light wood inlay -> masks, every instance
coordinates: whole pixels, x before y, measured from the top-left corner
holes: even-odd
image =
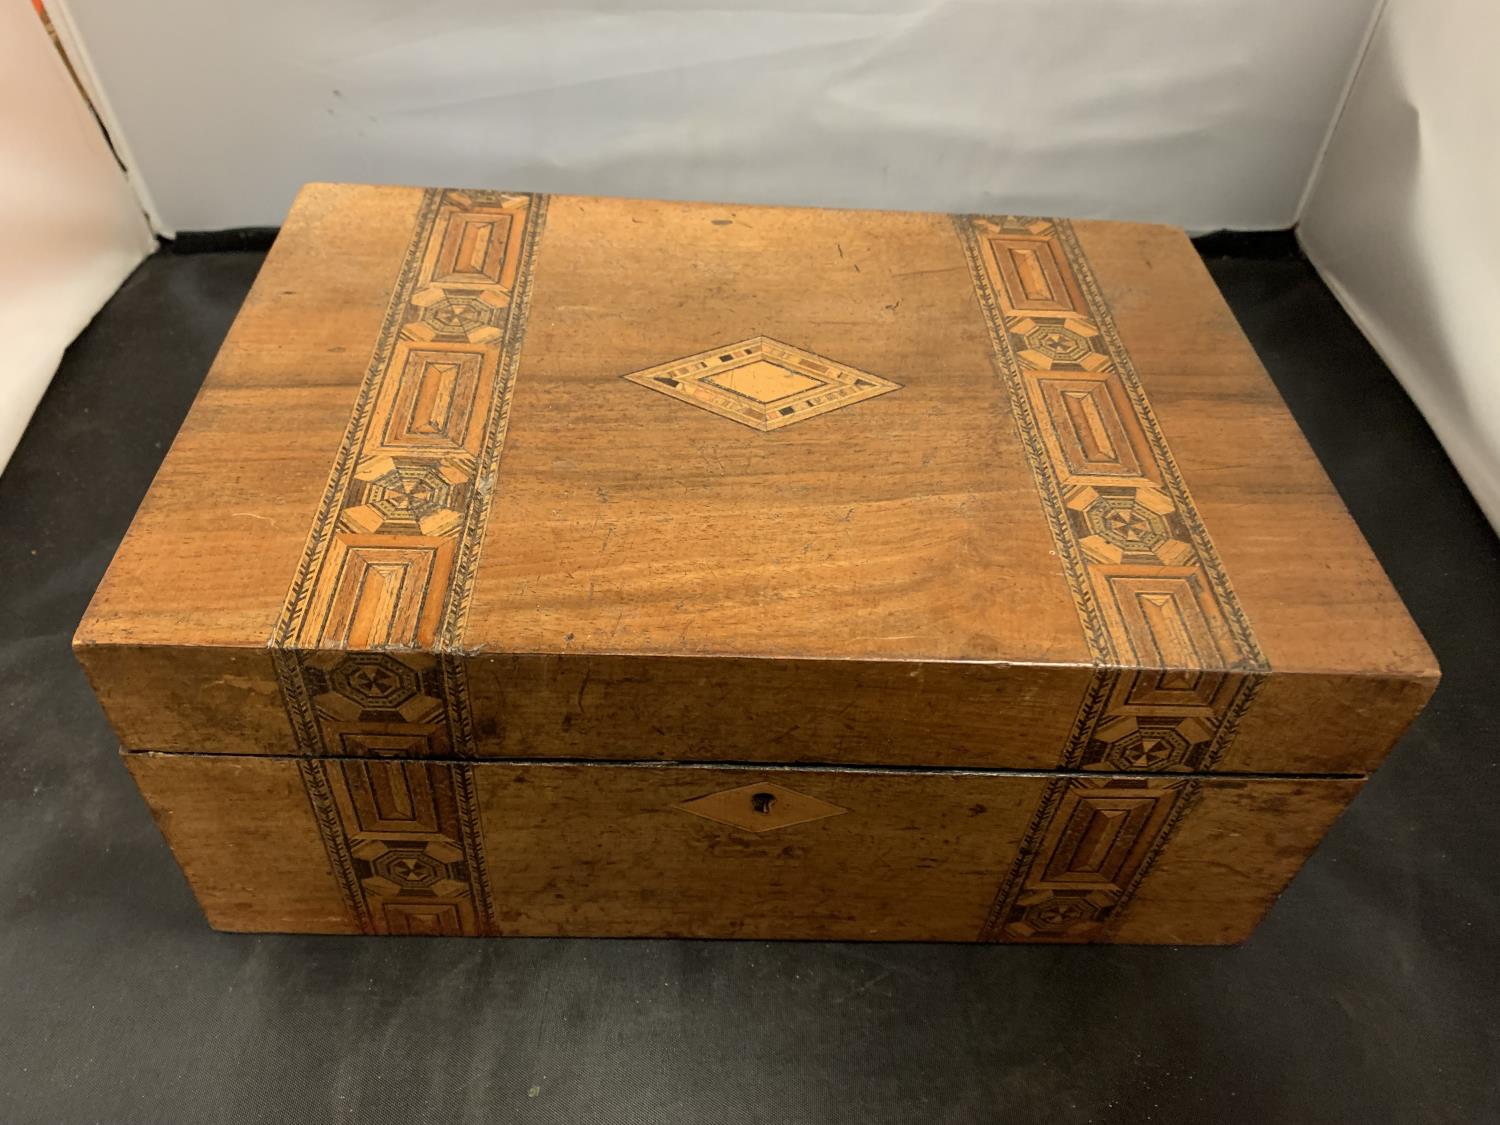
[[[761,431],[777,430],[900,389],[899,384],[794,346],[763,336],[714,348],[625,376],[630,381]]]

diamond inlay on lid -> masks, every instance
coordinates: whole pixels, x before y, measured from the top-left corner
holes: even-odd
[[[707,351],[623,376],[631,381],[761,431],[776,429],[899,389],[899,384],[764,336]]]
[[[843,814],[847,809],[773,783],[759,782],[707,795],[677,804],[674,808],[711,820],[760,833]]]

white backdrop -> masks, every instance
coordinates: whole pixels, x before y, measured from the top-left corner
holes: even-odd
[[[697,0],[266,0],[232,3],[185,0],[64,0],[116,122],[165,228],[200,229],[279,223],[297,185],[310,180],[436,183],[578,193],[953,210],[1000,210],[1164,220],[1195,229],[1290,226],[1372,17],[1376,0],[750,0],[709,5]]]
[[[1500,42],[1500,9],[1493,0],[1389,0],[1316,181],[1299,232],[1309,256],[1421,408],[1493,524],[1500,529],[1500,360],[1495,337],[1500,311],[1500,79],[1493,55]]]
[[[155,247],[142,212],[47,34],[28,3],[0,1],[0,151],[5,157],[0,182],[0,338],[6,341],[5,362],[0,368],[0,470],[4,467],[66,347],[133,268]]]

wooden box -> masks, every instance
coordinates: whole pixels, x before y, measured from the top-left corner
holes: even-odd
[[[230,930],[353,933],[1221,943],[1244,939],[1428,697],[1438,677],[1432,657],[1180,231],[1154,226],[1005,217],[802,210],[316,184],[304,189],[77,635],[75,644],[139,784],[213,926]]]

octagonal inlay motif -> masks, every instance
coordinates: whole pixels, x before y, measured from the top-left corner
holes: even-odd
[[[342,514],[343,523],[352,530],[359,532],[401,533],[415,531],[431,536],[450,533],[460,524],[468,496],[471,465],[460,457],[436,461],[383,455],[370,458],[359,466],[350,489],[350,505]]]
[[[446,506],[450,488],[433,467],[422,465],[397,466],[370,484],[366,491],[366,502],[376,509],[389,521],[404,519],[419,520]]]
[[[393,710],[419,693],[420,685],[416,672],[392,657],[381,653],[353,653],[346,658],[328,674],[329,686],[341,695],[371,709]]]
[[[467,338],[470,334],[492,323],[496,312],[493,306],[475,297],[463,296],[445,296],[422,310],[422,320],[440,335],[455,335]]]
[[[460,897],[468,895],[468,876],[462,851],[445,840],[403,841],[363,839],[351,849],[351,857],[356,862],[361,884],[368,893],[385,898],[401,897],[409,902],[413,896]]]
[[[1081,898],[1059,898],[1049,899],[1031,907],[1024,914],[1025,921],[1039,930],[1057,930],[1069,927],[1079,922],[1090,920],[1096,915],[1097,909]]]
[[[1027,346],[1054,362],[1076,363],[1089,353],[1091,349],[1088,340],[1079,333],[1062,325],[1048,324],[1036,327],[1024,337]]]
[[[1190,743],[1173,725],[1141,725],[1110,746],[1104,762],[1112,768],[1130,771],[1161,771],[1180,766],[1188,754]]]
[[[1132,497],[1107,495],[1099,498],[1084,514],[1089,530],[1124,551],[1152,551],[1168,539],[1169,533],[1163,518],[1146,508]]]
[[[428,856],[422,847],[393,847],[373,861],[372,868],[379,875],[392,881],[404,889],[427,888],[448,874],[447,867]]]
[[[1023,316],[1008,321],[1016,357],[1024,367],[1035,370],[1101,371],[1109,366],[1109,358],[1097,327],[1082,317]]]

